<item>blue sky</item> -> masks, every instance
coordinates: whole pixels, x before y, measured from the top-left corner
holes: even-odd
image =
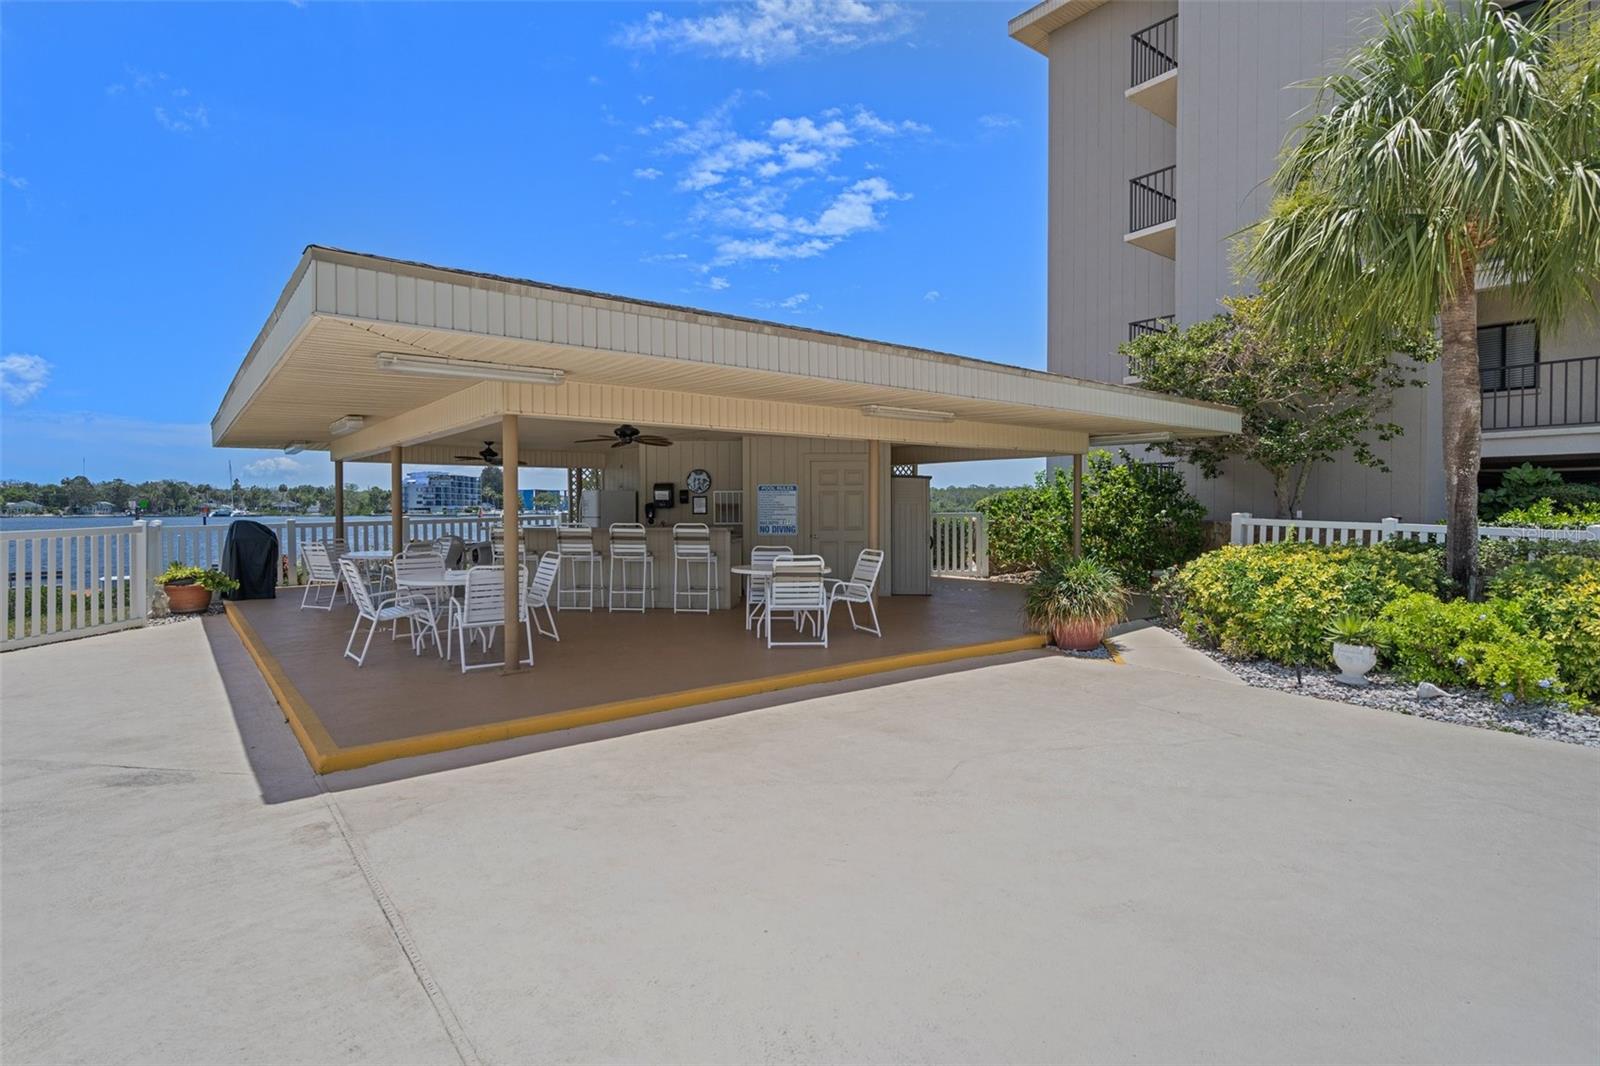
[[[327,457],[211,449],[208,419],[306,243],[317,243],[750,315],[1042,368],[1045,349],[1045,61],[1005,36],[1015,4],[867,4],[852,0],[763,0],[758,4],[5,4],[0,26],[0,477],[40,480],[73,476],[225,480],[228,460],[246,483],[329,482]],[[935,484],[1027,480],[1040,463],[944,467]],[[380,467],[359,467],[357,481],[386,482]]]

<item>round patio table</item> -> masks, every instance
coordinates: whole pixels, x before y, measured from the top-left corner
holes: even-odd
[[[773,572],[770,567],[761,567],[750,565],[730,566],[730,573],[734,575],[749,577],[753,584],[762,582],[769,578]],[[753,620],[751,615],[747,610],[745,618],[745,624],[747,631],[751,629]],[[820,572],[825,576],[831,573],[831,568],[824,564]]]

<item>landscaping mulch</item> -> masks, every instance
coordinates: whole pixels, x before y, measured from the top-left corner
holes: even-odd
[[[1468,690],[1425,699],[1417,697],[1417,685],[1377,672],[1368,675],[1369,686],[1353,687],[1337,682],[1333,671],[1309,668],[1302,670],[1298,679],[1295,669],[1262,660],[1238,660],[1185,641],[1247,683],[1256,686],[1436,720],[1600,748],[1600,714],[1575,711],[1564,705],[1549,703],[1506,702],[1480,692]]]

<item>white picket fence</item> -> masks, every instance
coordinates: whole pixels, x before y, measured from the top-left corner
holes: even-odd
[[[1296,519],[1258,518],[1247,512],[1236,512],[1231,515],[1231,544],[1246,545],[1293,541],[1323,545],[1351,545],[1366,546],[1394,539],[1405,539],[1434,543],[1443,543],[1447,527],[1442,524],[1409,523],[1390,518],[1375,522],[1333,521]],[[1544,529],[1528,527],[1479,526],[1480,538],[1502,540],[1533,540],[1600,541],[1600,524],[1581,529]]]
[[[986,517],[978,512],[936,512],[931,515],[931,571],[936,576],[989,577],[989,559]]]
[[[173,562],[209,568],[220,566],[229,525],[165,526],[158,519],[122,525],[0,532],[0,562],[6,566],[6,597],[0,609],[0,651],[14,649],[138,626],[146,621],[155,578]],[[333,539],[334,519],[260,519],[277,535],[285,583],[296,582],[301,548],[308,542]],[[469,542],[486,540],[502,526],[499,518],[405,516],[405,540],[429,540],[451,533]],[[391,550],[389,517],[346,519],[345,538],[350,550]],[[526,515],[519,518],[521,529],[554,527],[560,519],[551,515]]]
[[[151,572],[151,549],[157,542],[147,523],[137,522],[128,525],[0,532],[0,558],[7,566],[7,591],[0,609],[0,651],[144,625],[148,612]]]

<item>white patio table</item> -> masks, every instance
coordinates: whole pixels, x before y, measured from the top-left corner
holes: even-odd
[[[771,576],[773,570],[769,567],[761,567],[750,565],[730,566],[730,574],[744,576],[751,578],[753,584],[763,582]],[[745,622],[747,631],[752,628],[752,618],[747,611]],[[831,568],[824,564],[821,573],[825,576],[831,574]]]

